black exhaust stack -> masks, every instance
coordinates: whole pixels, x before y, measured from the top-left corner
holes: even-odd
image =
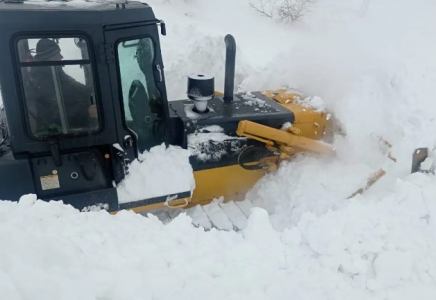
[[[235,71],[236,44],[233,36],[229,34],[225,36],[226,50],[225,78],[224,91],[224,103],[228,104],[233,102],[234,85]]]

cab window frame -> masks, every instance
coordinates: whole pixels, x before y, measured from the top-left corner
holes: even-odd
[[[117,82],[118,98],[119,98],[122,117],[122,123],[125,129],[135,135],[138,133],[134,132],[134,130],[128,126],[125,107],[124,98],[121,69],[120,58],[118,48],[122,43],[126,42],[130,42],[134,40],[149,39],[152,41],[153,54],[153,58],[152,65],[155,66],[159,62],[158,47],[158,43],[152,35],[146,33],[144,34],[132,35],[118,39],[114,42],[113,47],[115,55],[115,59],[116,75]],[[151,76],[158,92],[159,92],[161,105],[164,105],[163,101],[164,103],[162,92],[156,83],[156,79],[154,70],[153,68]],[[138,139],[134,136],[137,144],[135,148],[139,149],[139,136]],[[144,78],[146,75],[144,73]]]
[[[21,32],[12,36],[11,50],[14,64],[15,73],[19,98],[20,115],[22,116],[22,122],[25,128],[24,133],[29,139],[37,141],[46,141],[52,138],[70,138],[91,136],[95,136],[102,133],[104,129],[104,116],[98,74],[98,68],[92,39],[87,33],[80,31],[75,31],[51,32],[47,31],[38,33],[30,32]],[[91,73],[90,77],[93,85],[94,99],[97,111],[97,119],[98,129],[91,131],[84,131],[65,133],[51,134],[38,136],[33,133],[30,122],[25,87],[24,79],[22,75],[22,68],[32,66],[41,67],[58,66],[65,65],[63,66],[74,65],[78,66],[81,64],[90,66]],[[56,39],[70,39],[81,38],[86,42],[86,46],[88,57],[87,59],[77,59],[53,61],[27,62],[22,62],[20,58],[19,45],[20,40],[43,39],[43,38]]]

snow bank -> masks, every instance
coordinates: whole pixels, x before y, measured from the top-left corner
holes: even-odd
[[[157,197],[191,191],[195,190],[195,181],[192,167],[189,162],[189,158],[191,154],[189,150],[169,145],[168,149],[163,143],[162,145],[151,148],[149,152],[145,151],[139,158],[131,163],[129,167],[129,173],[121,183],[117,187],[117,191],[120,203],[132,202]]]
[[[347,148],[350,159],[370,164],[381,163],[379,157],[374,158],[374,153],[378,153],[378,137],[383,137],[393,145],[392,152],[398,160],[396,175],[403,176],[410,170],[410,158],[415,147],[425,146],[433,147],[435,143],[436,129],[434,118],[436,111],[434,96],[436,92],[436,59],[434,55],[436,51],[436,20],[433,16],[436,11],[436,2],[428,0],[422,0],[415,2],[395,1],[327,0],[316,2],[301,23],[288,27],[287,32],[298,40],[298,44],[285,50],[275,56],[270,64],[264,66],[263,70],[246,78],[240,87],[247,90],[287,86],[300,90],[304,94],[321,96],[327,107],[340,122],[347,135],[346,140],[338,140],[346,144],[336,148]]]
[[[23,196],[19,203],[0,202],[0,289],[2,298],[10,300],[21,299],[107,299],[291,299],[383,299],[387,300],[434,299],[436,295],[436,204],[436,177],[415,174],[397,182],[382,197],[356,197],[336,211],[329,211],[319,216],[307,211],[295,225],[281,232],[274,230],[265,211],[259,208],[254,209],[245,230],[240,233],[212,230],[208,232],[192,226],[190,218],[183,214],[165,226],[154,216],[145,217],[125,211],[113,216],[104,211],[80,213],[69,206],[38,201],[31,195]]]
[[[285,162],[281,164],[277,172],[269,174],[259,180],[253,189],[249,191],[246,197],[256,206],[266,209],[271,215],[271,219],[272,223],[276,229],[281,230],[293,226],[298,223],[304,213],[310,212],[318,216],[324,215],[327,211],[337,209],[341,207],[347,203],[346,198],[354,193],[365,181],[367,177],[375,171],[365,164],[360,164],[350,163],[340,158],[333,160],[322,160],[315,158],[309,158],[301,157],[290,163]]]
[[[269,29],[274,28],[268,21],[254,16],[245,15],[242,13],[249,10],[246,1],[231,1],[227,0],[213,1],[196,0],[192,1],[169,1],[155,0],[147,1],[143,0],[153,8],[156,16],[164,18],[167,28],[167,36],[161,37],[162,53],[165,64],[165,77],[169,100],[186,99],[188,74],[193,73],[206,73],[213,74],[215,78],[215,90],[224,92],[225,48],[224,36],[229,33],[235,36],[237,46],[235,76],[235,87],[241,83],[260,66],[264,65],[264,61],[271,59],[271,54],[279,50],[271,45],[268,49],[258,43],[253,43],[253,36],[262,35],[262,42],[268,37]],[[252,23],[265,25],[267,27],[256,26],[257,33],[252,31]]]
[[[272,64],[265,66],[262,71],[247,78],[241,85],[246,90],[286,86],[302,91],[306,95],[321,95],[326,107],[340,122],[346,137],[336,136],[337,159],[332,162],[304,160],[284,165],[278,173],[262,179],[249,195],[250,200],[267,209],[272,214],[271,218],[275,227],[282,229],[296,224],[304,212],[310,211],[317,215],[325,214],[328,209],[337,209],[342,207],[344,200],[363,178],[382,167],[387,173],[377,184],[368,191],[367,195],[376,194],[410,173],[412,155],[415,148],[424,147],[434,148],[436,140],[436,128],[435,124],[436,107],[434,99],[436,92],[436,59],[434,55],[436,51],[436,20],[433,16],[436,9],[434,1],[423,0],[413,3],[388,0],[381,2],[352,0],[348,1],[318,1],[302,23],[288,28],[290,34],[298,36],[299,44],[276,56]],[[396,160],[395,164],[386,157],[389,152]],[[389,149],[381,142],[386,141],[393,146]]]

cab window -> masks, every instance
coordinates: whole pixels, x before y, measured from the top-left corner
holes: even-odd
[[[160,91],[156,88],[153,70],[153,65],[155,57],[154,48],[154,41],[150,38],[145,38],[126,40],[117,44],[118,61],[123,102],[125,122],[129,128],[136,134],[138,150],[142,152],[161,142],[163,134],[158,132],[159,122],[162,112]]]
[[[95,132],[99,130],[99,119],[92,73],[91,62],[89,58],[88,47],[86,40],[79,37],[73,38],[36,38],[20,39],[17,44],[25,100],[26,112],[30,130],[30,134],[36,137],[45,137],[55,135],[65,135]]]

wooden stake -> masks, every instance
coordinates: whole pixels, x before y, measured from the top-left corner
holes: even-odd
[[[357,190],[351,195],[346,199],[348,199],[352,198],[355,196],[364,192],[369,188],[387,173],[383,169],[379,169],[379,170],[372,174],[370,176],[367,180],[365,186],[362,187]]]

